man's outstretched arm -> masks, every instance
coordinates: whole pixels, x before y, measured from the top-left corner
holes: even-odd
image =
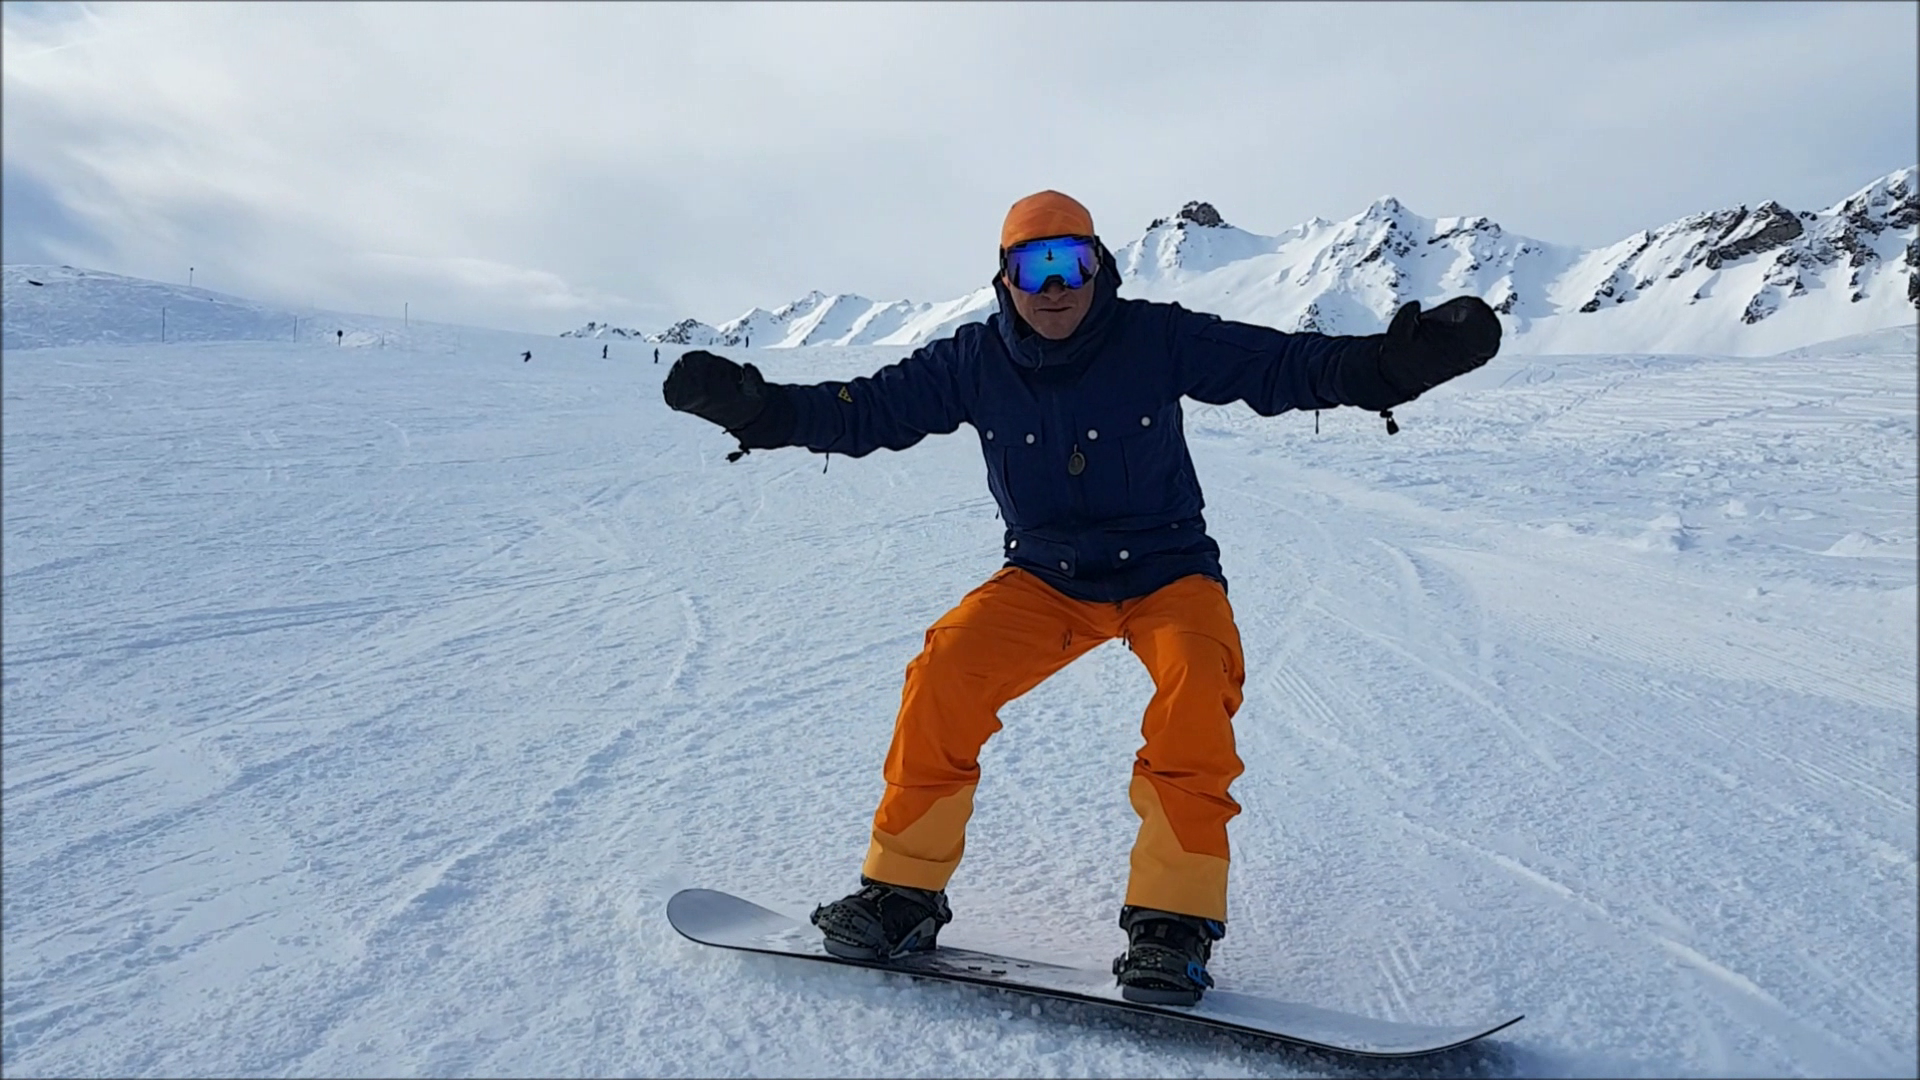
[[[1498,352],[1502,329],[1492,309],[1476,297],[1458,297],[1424,313],[1416,301],[1401,306],[1385,334],[1348,336],[1284,332],[1176,308],[1172,330],[1184,394],[1212,405],[1244,400],[1258,413],[1269,416],[1297,408],[1321,409],[1349,405],[1374,410],[1390,410],[1441,383],[1479,367]]]
[[[767,383],[753,364],[741,365],[706,351],[689,352],[676,362],[663,385],[663,395],[670,408],[695,414],[725,429],[739,440],[742,450],[802,446],[819,452],[858,457],[880,448],[905,449],[930,434],[950,433],[970,416],[956,366],[957,348],[954,338],[929,343],[906,358],[867,377],[809,385]]]

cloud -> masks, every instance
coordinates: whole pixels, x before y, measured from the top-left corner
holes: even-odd
[[[368,252],[357,256],[369,280],[390,283],[387,292],[395,294],[394,286],[414,286],[416,291],[429,294],[443,290],[459,290],[484,303],[514,302],[536,311],[575,314],[630,306],[630,302],[612,295],[578,287],[555,274],[476,258],[452,257],[430,258],[383,252]],[[406,295],[408,290],[402,287],[397,294]]]
[[[781,4],[96,5],[4,8],[4,150],[8,170],[58,205],[8,217],[8,249],[60,244],[104,269],[171,278],[189,263],[226,290],[359,310],[386,310],[400,288],[425,317],[549,331],[581,316],[648,325],[690,315],[713,322],[817,288],[929,301],[962,294],[990,276],[1000,215],[1014,198],[1045,186],[1074,191],[1118,241],[1191,198],[1211,199],[1236,224],[1273,233],[1312,216],[1343,217],[1388,192],[1423,214],[1483,213],[1541,239],[1594,246],[1693,211],[1770,197],[1814,209],[1917,157],[1913,5],[1151,4]]]
[[[78,253],[99,250],[105,241],[83,221],[67,209],[55,191],[32,175],[16,168],[9,162],[0,166],[0,236],[4,236],[4,260],[8,263],[39,263],[58,264],[71,262]]]

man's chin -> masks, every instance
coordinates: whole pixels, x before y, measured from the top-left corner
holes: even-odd
[[[1042,336],[1051,340],[1063,340],[1071,336],[1077,328],[1079,319],[1064,321],[1046,320],[1044,324],[1037,322],[1032,323],[1035,330]]]

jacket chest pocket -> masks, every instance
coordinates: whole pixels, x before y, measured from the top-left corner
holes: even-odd
[[[988,472],[989,487],[1000,506],[1006,523],[1012,526],[1039,526],[1052,523],[1062,515],[1063,501],[1057,482],[1047,467],[1050,449],[1059,457],[1059,448],[1050,448],[1043,435],[1037,431],[1022,430],[1016,425],[997,427],[991,424],[981,428],[981,439]]]
[[[1088,514],[1095,519],[1113,521],[1130,518],[1160,516],[1186,505],[1195,487],[1181,435],[1180,407],[1176,401],[1167,405],[1104,410],[1075,433],[1076,446],[1084,457],[1084,467],[1078,478]]]

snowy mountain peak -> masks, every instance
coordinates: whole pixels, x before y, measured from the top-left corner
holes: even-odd
[[[1147,231],[1151,232],[1171,223],[1174,228],[1184,228],[1189,225],[1205,228],[1230,228],[1213,205],[1203,201],[1189,201],[1182,206],[1179,211],[1169,217],[1156,218],[1147,226]]]
[[[744,321],[758,315],[767,315],[775,319],[789,319],[814,310],[824,301],[829,299],[828,295],[816,289],[810,291],[804,296],[788,303],[770,313],[764,312],[757,308],[733,322],[744,325]]]
[[[1156,230],[1120,250],[1122,274],[1135,293],[1283,329],[1343,333],[1374,332],[1407,299],[1430,303],[1461,293],[1479,294],[1509,319],[1508,347],[1529,351],[1581,351],[1617,349],[1766,353],[1911,320],[1920,300],[1920,241],[1916,241],[1920,168],[1907,168],[1871,183],[1825,213],[1796,212],[1775,201],[1699,213],[1587,252],[1510,233],[1485,215],[1424,218],[1388,195],[1343,222],[1311,221],[1272,238],[1236,231],[1240,251],[1198,250],[1191,234]]]
[[[1882,225],[1898,228],[1910,227],[1920,220],[1920,166],[1911,166],[1896,171],[1869,184],[1827,211],[1831,214],[1858,218],[1864,227],[1868,221],[1879,221]]]
[[[1274,238],[1257,235],[1229,224],[1210,202],[1189,201],[1170,217],[1155,218],[1141,237],[1113,250],[1123,277],[1128,283],[1205,273],[1273,247]]]
[[[667,343],[702,346],[721,344],[711,326],[691,318],[686,318],[658,334],[633,334],[653,343]]]
[[[1795,211],[1774,200],[1697,213],[1588,251],[1512,234],[1483,214],[1425,218],[1387,194],[1340,222],[1316,217],[1271,237],[1230,225],[1212,203],[1194,199],[1113,249],[1128,296],[1181,302],[1191,308],[1286,330],[1341,334],[1378,332],[1400,304],[1470,294],[1484,297],[1507,321],[1507,349],[1521,352],[1660,351],[1765,354],[1913,321],[1920,293],[1920,165],[1880,177],[1822,212]],[[650,339],[709,345],[918,345],[992,313],[997,305],[990,287],[940,305],[814,292],[770,312],[757,308],[716,328],[689,319]]]
[[[1403,212],[1404,207],[1397,199],[1390,195],[1382,195],[1371,204],[1363,214],[1363,218],[1391,220]]]
[[[637,329],[625,328],[590,320],[584,326],[560,333],[559,337],[592,338],[614,337],[619,338],[650,338],[647,333]],[[655,340],[659,338],[657,334],[650,337]]]

